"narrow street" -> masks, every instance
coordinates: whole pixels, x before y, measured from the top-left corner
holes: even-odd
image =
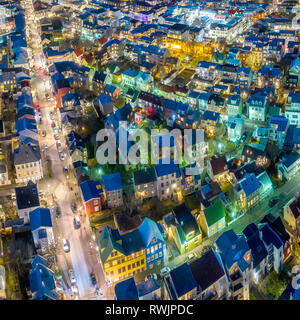
[[[42,151],[42,157],[43,167],[47,169],[46,158],[50,159],[51,167],[51,176],[49,177],[46,169],[44,172],[44,179],[39,182],[39,190],[43,191],[47,198],[49,207],[57,204],[62,214],[57,218],[54,211],[52,215],[53,226],[56,242],[57,258],[59,269],[63,271],[68,287],[70,287],[69,270],[73,268],[79,293],[79,299],[102,299],[107,298],[105,292],[105,281],[103,276],[103,272],[98,262],[97,257],[96,243],[94,241],[92,249],[89,243],[92,239],[92,235],[88,220],[83,210],[78,186],[76,186],[72,183],[72,191],[69,181],[73,173],[68,171],[68,179],[63,169],[65,165],[72,170],[72,166],[68,163],[67,149],[65,143],[65,138],[60,131],[60,140],[66,160],[61,160],[58,153],[53,130],[51,126],[52,122],[58,123],[58,114],[51,90],[51,80],[49,76],[44,55],[41,49],[40,40],[40,36],[37,28],[38,22],[34,18],[32,2],[26,0],[26,18],[27,30],[30,30],[31,36],[27,40],[32,49],[33,62],[34,68],[32,68],[32,93],[40,107],[41,113],[42,123],[38,125],[40,147]],[[78,214],[81,220],[81,227],[75,230],[73,220],[75,215],[71,209],[71,202],[77,202]],[[103,296],[96,296],[96,289],[91,285],[90,273],[95,272],[98,287],[101,287],[104,292]],[[68,239],[70,244],[70,253],[65,253],[63,249],[62,238]],[[54,112],[54,119],[50,119],[50,112]],[[46,131],[46,136],[42,136],[42,131]],[[57,203],[52,203],[53,197]],[[48,93],[49,97],[45,98]]]

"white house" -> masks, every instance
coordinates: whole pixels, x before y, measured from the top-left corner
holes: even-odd
[[[26,183],[30,180],[34,181],[34,182],[39,180],[43,178],[43,172],[41,159],[40,150],[39,146],[31,145],[23,143],[20,143],[19,147],[14,150],[14,163],[16,171],[16,183]]]
[[[21,187],[17,187],[15,188],[16,200],[17,212],[19,217],[24,219],[24,224],[29,223],[29,213],[35,209],[40,207],[40,203],[38,189],[37,184],[35,184],[31,181],[29,181],[27,185],[28,186]]]
[[[289,180],[291,179],[299,172],[300,168],[300,157],[298,153],[292,153],[284,156],[281,161],[278,165],[278,173],[281,179],[286,178],[284,179]]]
[[[42,250],[42,252],[48,252],[52,245],[54,245],[54,238],[52,226],[51,215],[49,208],[37,208],[32,211],[31,210],[29,214],[30,220],[30,226],[36,248]]]

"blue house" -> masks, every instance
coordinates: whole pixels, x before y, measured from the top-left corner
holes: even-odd
[[[216,245],[221,257],[227,273],[228,278],[231,284],[231,289],[233,298],[243,300],[249,300],[249,285],[250,281],[248,273],[251,269],[251,251],[247,243],[245,235],[238,235],[231,229],[225,232],[215,241]]]
[[[236,84],[241,88],[249,88],[252,83],[253,77],[253,72],[251,68],[240,67],[239,69],[238,67],[237,73]]]
[[[192,298],[196,295],[197,289],[197,283],[194,277],[190,267],[186,262],[180,266],[170,271],[169,275],[164,278],[165,285],[169,296],[171,300],[187,300]]]
[[[51,215],[49,208],[37,208],[29,213],[30,223],[30,227],[33,237],[36,248],[40,248],[43,252],[47,252],[50,248],[50,247],[54,245],[54,238],[52,226]]]
[[[56,291],[56,287],[54,273],[51,269],[48,268],[48,263],[46,259],[38,255],[37,255],[32,262],[32,269],[29,275],[30,284],[30,288],[33,295],[32,300],[58,300],[59,296]]]
[[[268,125],[269,131],[269,139],[275,142],[280,150],[283,148],[287,134],[287,132],[289,125],[289,121],[286,117],[282,116],[271,116],[269,119]]]

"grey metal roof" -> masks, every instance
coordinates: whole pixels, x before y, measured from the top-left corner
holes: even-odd
[[[41,159],[40,150],[39,146],[33,146],[22,143],[18,146],[20,147],[14,151],[14,164],[16,165],[29,163],[33,162],[37,162]]]

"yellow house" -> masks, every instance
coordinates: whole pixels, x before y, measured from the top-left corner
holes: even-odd
[[[117,229],[111,229],[110,227],[106,226],[99,236],[97,241],[101,260],[106,280],[113,282],[121,280],[133,276],[137,273],[145,270],[149,267],[151,268],[155,263],[160,264],[164,258],[165,244],[165,237],[161,225],[147,218],[145,218],[139,228],[131,232],[121,235]]]

